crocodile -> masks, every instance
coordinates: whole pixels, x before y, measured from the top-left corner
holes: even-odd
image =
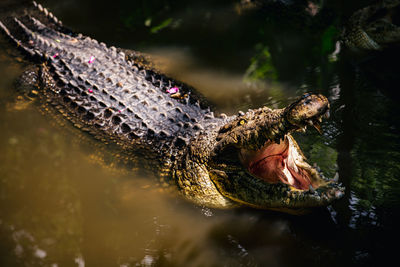
[[[75,126],[102,142],[115,145],[129,155],[129,159],[137,166],[150,170],[165,183],[174,187],[187,199],[198,205],[213,208],[229,208],[243,206],[281,211],[296,214],[305,212],[317,207],[327,206],[344,195],[344,187],[335,179],[326,178],[307,162],[291,133],[305,130],[307,126],[313,126],[320,132],[322,117],[329,117],[329,102],[324,95],[308,92],[284,109],[273,109],[263,107],[234,115],[216,114],[205,98],[190,86],[175,80],[142,63],[137,52],[109,47],[105,44],[89,37],[69,31],[54,15],[41,5],[34,2],[30,7],[24,8],[0,19],[0,27],[5,36],[26,55],[27,61],[34,62],[35,67],[31,68],[20,83],[32,85],[38,99]]]
[[[398,46],[400,43],[400,0],[383,0],[358,10],[350,17],[342,34],[342,39],[346,46],[357,51],[378,51],[389,47]]]

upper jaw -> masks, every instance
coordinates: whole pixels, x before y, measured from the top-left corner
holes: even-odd
[[[306,93],[296,101],[287,107],[284,112],[284,116],[286,120],[291,126],[292,131],[299,130],[305,132],[307,126],[312,126],[320,133],[322,132],[321,127],[322,119],[324,118],[328,119],[330,115],[329,108],[330,110],[330,105],[328,99],[324,96],[320,94],[314,94]]]
[[[304,121],[303,123],[295,126],[295,131],[300,131],[305,132],[308,126],[314,127],[318,132],[318,133],[322,134],[322,126],[321,128],[322,119],[324,118],[328,119],[330,117],[330,113],[328,109],[325,113],[317,115],[314,117]]]
[[[250,110],[246,113],[235,118],[220,128],[217,134],[215,141],[217,142],[214,151],[215,155],[226,147],[232,145],[240,148],[251,149],[260,149],[268,140],[278,143],[288,134],[295,131],[305,131],[307,126],[314,126],[321,134],[321,123],[323,117],[328,118],[330,105],[327,98],[320,94],[307,93],[284,109],[278,109],[272,110],[266,107],[260,108],[256,110]]]

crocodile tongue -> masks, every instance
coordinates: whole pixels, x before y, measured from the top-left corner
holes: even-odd
[[[296,163],[302,156],[297,151],[292,143],[289,139],[289,137],[285,137],[284,141],[278,144],[271,141],[269,141],[260,149],[255,151],[251,150],[241,149],[240,156],[241,161],[251,174],[269,183],[276,183],[281,182],[302,190],[308,190],[311,184],[309,173],[297,165]]]

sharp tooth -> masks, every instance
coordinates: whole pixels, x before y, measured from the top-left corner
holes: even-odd
[[[304,133],[306,132],[306,126],[302,128],[299,129]]]
[[[309,186],[309,190],[311,193],[315,193],[315,190],[311,184]]]
[[[313,122],[314,121],[311,120],[307,121],[308,125],[313,126]]]
[[[339,176],[338,172],[336,172],[334,177],[333,180],[334,182],[338,182],[339,178]]]
[[[323,133],[320,125],[314,125],[315,129],[320,133],[318,134],[322,134]]]
[[[322,134],[322,131],[321,126],[318,122],[314,122],[314,125],[313,125],[316,130],[321,134]]]
[[[327,120],[330,116],[330,113],[328,109],[324,115]]]
[[[318,121],[321,123],[322,121],[322,117],[320,117],[322,116],[318,117]]]

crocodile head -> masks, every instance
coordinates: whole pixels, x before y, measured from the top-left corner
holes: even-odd
[[[199,161],[207,168],[201,175],[207,175],[221,195],[232,202],[263,209],[270,209],[293,213],[301,213],[312,208],[326,206],[343,195],[344,188],[335,181],[324,178],[317,170],[308,164],[301,150],[290,133],[296,131],[304,131],[307,126],[314,126],[319,132],[322,118],[329,116],[329,103],[325,96],[318,94],[305,94],[286,108],[273,110],[265,107],[257,110],[250,110],[246,113],[233,119],[219,129],[215,136],[216,145],[212,147],[209,155],[206,160]],[[207,148],[207,146],[202,146],[203,151]]]

